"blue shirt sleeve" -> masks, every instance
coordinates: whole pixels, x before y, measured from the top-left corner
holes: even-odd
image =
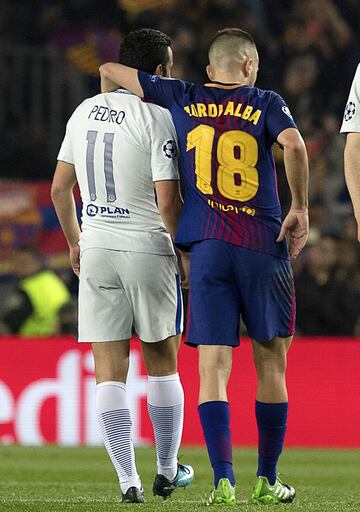
[[[154,103],[168,109],[174,104],[177,98],[183,96],[186,87],[184,81],[169,78],[165,78],[157,75],[151,75],[145,72],[138,70],[138,78],[144,93],[144,100],[148,102]]]
[[[293,128],[297,129],[297,125],[294,121],[289,108],[282,97],[276,93],[272,91],[272,96],[269,107],[267,113],[266,120],[266,124],[267,130],[270,135],[273,141],[276,141],[279,134],[284,130],[288,128]]]

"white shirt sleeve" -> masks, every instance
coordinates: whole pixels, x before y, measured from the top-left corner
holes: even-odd
[[[73,144],[72,143],[69,126],[68,122],[66,129],[65,137],[64,138],[56,160],[60,160],[66,162],[70,164],[74,164]]]
[[[165,180],[179,180],[178,162],[179,156],[179,151],[176,132],[170,113],[163,108],[155,107],[157,111],[156,116],[151,124],[151,166],[153,182]]]
[[[360,64],[359,64],[356,71],[352,84],[345,110],[342,125],[339,133],[347,133],[351,132],[360,133]]]

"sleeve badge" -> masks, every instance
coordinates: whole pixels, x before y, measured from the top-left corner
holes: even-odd
[[[176,144],[174,140],[169,140],[165,142],[162,149],[165,156],[170,159],[175,159],[177,156],[177,148]]]
[[[350,121],[354,116],[356,112],[356,106],[354,102],[350,101],[346,106],[345,108],[344,117],[344,121]]]

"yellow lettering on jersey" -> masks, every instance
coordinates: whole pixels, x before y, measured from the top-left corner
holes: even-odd
[[[251,122],[255,125],[257,125],[259,119],[262,113],[262,111],[258,109],[253,113],[249,119],[249,122]]]
[[[243,112],[241,117],[246,120],[249,119],[250,116],[253,110],[253,107],[249,105],[248,105]]]
[[[256,210],[247,206],[244,206],[240,208],[231,204],[225,205],[219,202],[214,201],[208,198],[207,203],[212,209],[218,209],[224,212],[233,211],[237,214],[244,213],[251,216],[255,216],[256,214]]]
[[[207,116],[206,105],[202,103],[197,103],[197,107],[198,117],[205,117]]]
[[[239,104],[238,104],[234,113],[234,116],[239,117],[241,117],[241,113],[242,105],[241,103]]]
[[[244,109],[241,103],[236,105],[233,101],[229,101],[225,107],[221,104],[213,104],[215,103],[208,104],[200,103],[189,105],[183,107],[185,111],[189,116],[200,117],[219,117],[223,115],[228,115],[241,118],[247,120],[257,126],[257,124],[263,111],[258,109],[253,113],[254,108],[250,105],[245,106]]]
[[[231,101],[229,101],[225,109],[224,114],[225,115],[234,115],[234,103]]]
[[[195,105],[192,104],[190,107],[191,109],[191,115],[197,117],[198,117],[198,115]]]
[[[217,105],[215,104],[209,104],[208,107],[208,116],[212,117],[216,117],[217,115]]]

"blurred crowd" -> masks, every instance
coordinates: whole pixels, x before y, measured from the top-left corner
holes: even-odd
[[[87,96],[99,92],[98,67],[102,62],[117,59],[118,48],[123,35],[130,30],[147,26],[163,30],[172,37],[174,56],[173,76],[197,82],[204,82],[208,42],[216,31],[227,26],[236,26],[252,32],[257,43],[260,57],[259,87],[276,90],[285,98],[306,141],[310,162],[310,215],[311,229],[308,245],[294,266],[298,299],[298,333],[309,335],[360,335],[360,255],[351,205],[343,177],[343,156],[344,138],[338,133],[350,85],[360,56],[360,2],[356,0],[108,0],[22,0],[15,2],[0,0],[0,46],[16,45],[37,48],[54,48],[64,56],[63,74],[66,79],[75,70],[85,78]],[[0,148],[0,178],[16,177],[26,179],[50,178],[57,154],[51,149],[46,156],[30,153],[10,166],[8,155],[18,142],[17,123],[7,122],[6,126],[0,126],[0,139],[8,152],[6,158]],[[278,170],[280,195],[285,211],[290,201],[279,149],[275,149]],[[67,116],[76,105],[68,104]],[[4,86],[4,79],[0,79],[0,86]],[[29,173],[29,160],[33,165]]]

